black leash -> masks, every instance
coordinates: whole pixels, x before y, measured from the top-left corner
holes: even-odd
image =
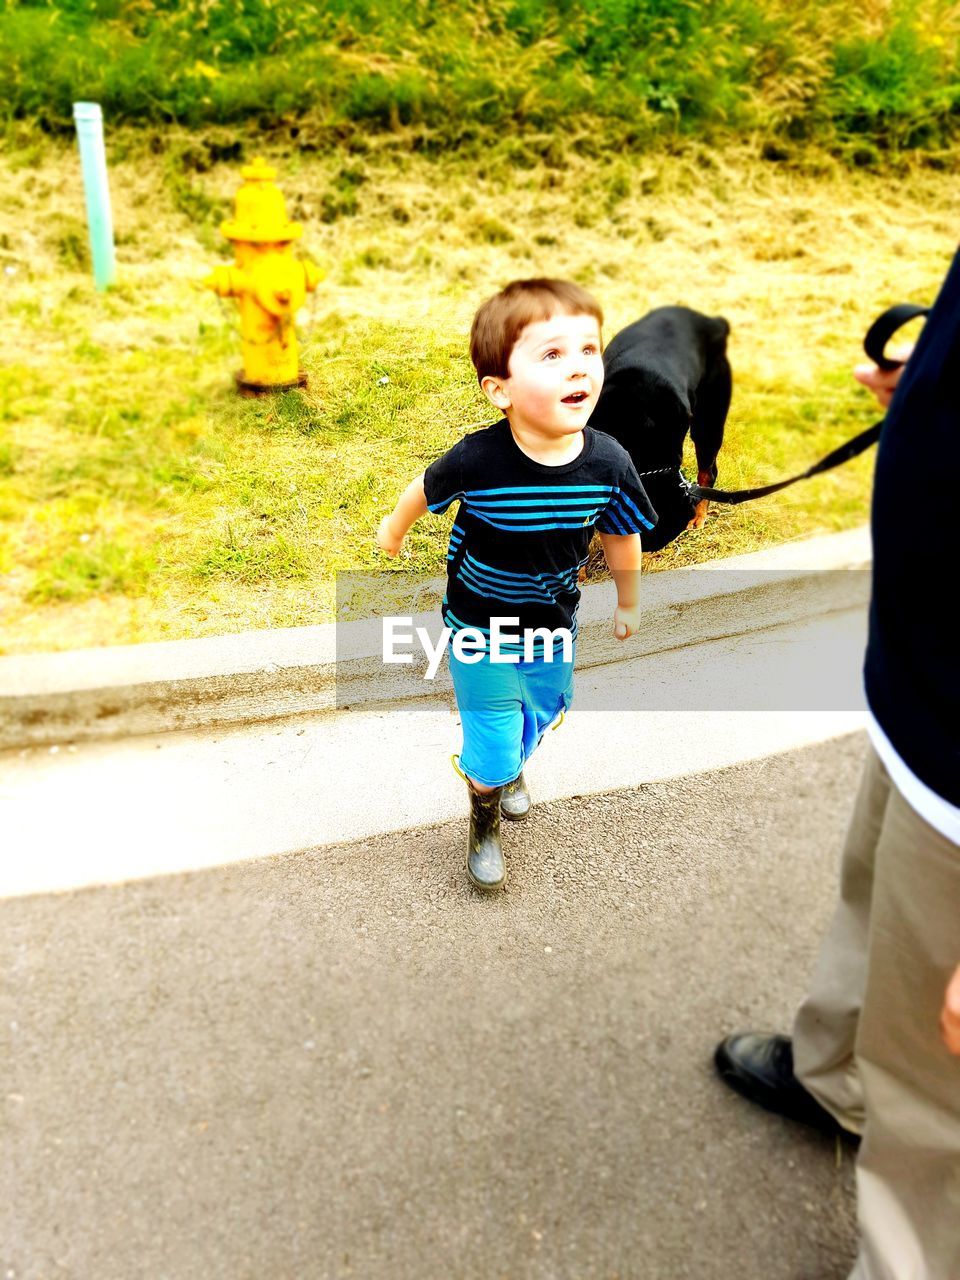
[[[689,495],[694,502],[706,499],[727,504],[738,504],[775,493],[801,480],[812,477],[850,460],[865,450],[879,439],[882,426],[882,419],[829,454],[803,472],[784,480],[763,486],[734,491],[728,491],[687,482]]]
[[[878,440],[883,424],[881,420],[834,450],[803,472],[784,480],[763,486],[733,491],[700,486],[680,477],[691,503],[706,499],[724,504],[738,504],[775,493],[797,482],[829,470],[857,456]],[[888,358],[884,352],[887,343],[896,331],[912,319],[929,314],[929,308],[907,303],[889,308],[872,324],[865,337],[864,348],[870,359],[882,370],[889,371],[899,367],[903,362]],[[645,475],[663,474],[661,472],[650,472]]]

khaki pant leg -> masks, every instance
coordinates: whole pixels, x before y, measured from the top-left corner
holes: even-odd
[[[871,746],[867,758],[846,839],[841,866],[840,897],[830,926],[824,937],[809,993],[798,1009],[793,1028],[794,1067],[798,1079],[848,1130],[863,1132],[864,1112],[862,1089],[854,1057],[854,1047],[867,977],[867,945],[873,883],[875,854],[892,788],[887,772]]]
[[[877,847],[868,944],[868,971],[855,1048],[867,1113],[857,1172],[861,1249],[853,1276],[858,1280],[957,1280],[960,1275],[960,1058],[950,1054],[940,1038],[939,1021],[947,982],[960,960],[960,847],[933,830],[893,787]]]

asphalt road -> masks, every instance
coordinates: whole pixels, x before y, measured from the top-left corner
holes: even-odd
[[[0,1280],[318,1280],[322,1278],[512,1280],[844,1280],[855,1250],[851,1152],[747,1106],[712,1078],[711,1048],[727,1029],[788,1026],[832,904],[838,854],[866,742],[857,735],[696,777],[537,806],[528,823],[506,831],[511,880],[503,896],[482,900],[464,883],[459,822],[210,870],[0,903],[0,1031],[4,1153],[0,1171]]]

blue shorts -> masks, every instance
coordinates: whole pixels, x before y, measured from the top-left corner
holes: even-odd
[[[492,664],[486,652],[480,662],[469,664],[458,661],[451,647],[448,651],[450,670],[463,729],[463,744],[459,767],[470,778],[486,786],[500,786],[515,779],[539,743],[546,729],[572,704],[574,662],[534,660]]]

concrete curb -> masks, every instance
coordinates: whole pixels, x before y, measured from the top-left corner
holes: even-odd
[[[408,666],[383,665],[380,619],[274,630],[188,641],[177,641],[0,659],[0,749],[261,721],[370,703],[392,703],[436,694],[450,688],[445,666],[434,681],[423,679],[427,662],[418,654]],[[784,545],[766,551],[650,576],[643,584],[644,621],[640,632],[625,643],[611,635],[615,588],[612,582],[585,587],[580,610],[576,665],[581,670],[861,606],[868,600],[871,553],[867,527]],[[412,625],[438,629],[436,610],[413,616]]]

